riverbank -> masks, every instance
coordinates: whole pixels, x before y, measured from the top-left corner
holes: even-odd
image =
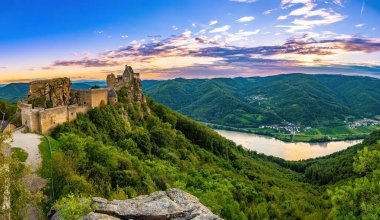
[[[295,135],[283,133],[279,133],[276,129],[268,128],[237,128],[228,126],[220,125],[209,123],[201,122],[209,127],[214,129],[218,129],[248,133],[262,135],[272,137],[285,142],[298,142],[319,143],[335,141],[360,140],[366,138],[371,132],[375,130],[380,129],[380,127],[376,126],[365,126],[352,129],[347,126],[340,126],[328,128],[317,128],[309,129],[305,131],[296,133]]]

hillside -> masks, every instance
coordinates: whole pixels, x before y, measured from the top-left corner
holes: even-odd
[[[334,156],[299,162],[289,162],[276,158],[249,152],[220,136],[212,130],[149,99],[148,106],[144,107],[137,103],[132,104],[126,101],[115,106],[109,105],[91,110],[88,114],[79,115],[76,120],[59,126],[48,140],[54,149],[52,160],[45,154],[42,175],[49,179],[50,162],[52,167],[56,199],[64,198],[71,193],[82,196],[99,196],[108,199],[125,199],[174,187],[184,190],[196,196],[214,213],[226,219],[261,219],[266,218],[297,219],[324,219],[340,206],[334,203],[335,187],[350,183],[350,179],[361,177],[351,168],[358,149],[363,149],[364,145],[358,145],[336,154],[341,156]],[[378,134],[374,134],[366,143],[372,150],[379,149]],[[322,181],[330,176],[336,176],[332,181]],[[321,169],[315,169],[319,164],[327,165]],[[329,169],[329,173],[324,176],[324,169]],[[51,195],[51,189],[47,189],[47,196]],[[42,152],[48,153],[42,146]],[[145,109],[150,109],[148,115]],[[356,216],[363,213],[359,211]],[[128,109],[127,113],[122,109]]]
[[[287,74],[267,77],[235,78],[195,79],[179,79],[169,80],[146,89],[146,93],[158,102],[168,106],[196,120],[217,125],[223,125],[225,129],[231,128],[246,129],[257,128],[264,125],[268,128],[259,130],[252,129],[251,131],[266,134],[288,132],[290,127],[298,131],[308,127],[315,128],[337,128],[333,130],[308,130],[304,134],[314,134],[322,138],[326,135],[348,135],[352,136],[368,132],[360,126],[355,130],[351,130],[346,126],[362,118],[374,118],[380,116],[380,79],[352,76],[326,75]],[[375,130],[372,127],[369,131]]]

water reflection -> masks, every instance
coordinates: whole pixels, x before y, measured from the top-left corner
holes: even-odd
[[[256,151],[259,153],[263,153],[267,155],[271,155],[282,158],[288,160],[297,160],[313,158],[328,155],[335,152],[345,149],[350,146],[354,145],[361,142],[361,140],[337,141],[333,142],[315,143],[307,143],[303,142],[291,143],[284,142],[271,137],[266,136],[247,133],[232,131],[220,130],[216,130],[219,134],[231,140],[247,149]]]

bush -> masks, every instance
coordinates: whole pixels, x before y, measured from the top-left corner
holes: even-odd
[[[66,196],[65,196],[55,203],[54,207],[60,214],[63,218],[67,220],[71,220],[78,219],[84,216],[90,212],[94,211],[98,208],[91,206],[91,199],[73,195],[74,194],[70,194]]]

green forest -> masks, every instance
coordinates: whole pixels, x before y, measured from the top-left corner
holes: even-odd
[[[226,219],[354,219],[358,218],[375,219],[380,215],[379,187],[380,131],[374,132],[361,144],[322,158],[293,162],[248,151],[219,135],[211,129],[150,99],[146,105],[138,102],[132,104],[121,90],[119,94],[119,105],[107,105],[92,110],[87,114],[80,114],[76,120],[58,126],[50,136],[45,138],[40,147],[43,157],[42,176],[53,181],[45,191],[48,201],[41,202],[47,212],[52,205],[57,206],[73,198],[86,198],[98,196],[110,199],[125,199],[173,187],[182,189],[198,197],[200,201],[215,213]],[[79,207],[69,207],[74,210]]]

